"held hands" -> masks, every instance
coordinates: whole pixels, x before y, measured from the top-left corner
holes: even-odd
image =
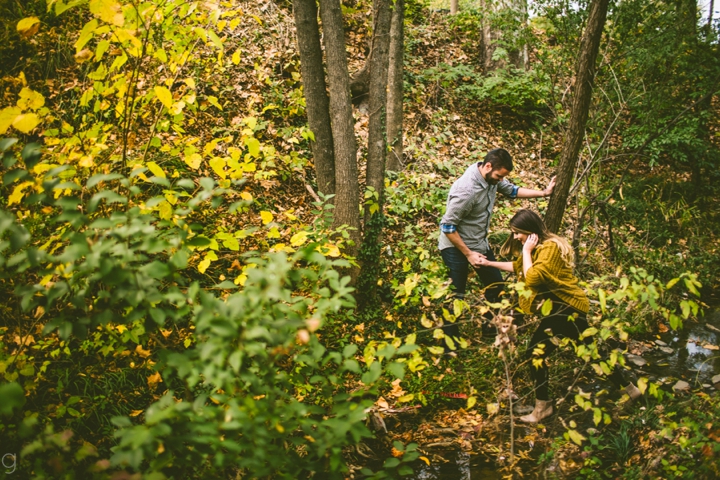
[[[539,238],[537,234],[532,234],[530,235],[529,235],[523,246],[523,252],[526,253],[532,253],[539,241]]]
[[[485,256],[485,255],[481,254],[477,252],[471,251],[467,258],[470,264],[475,268],[487,265],[489,262]]]

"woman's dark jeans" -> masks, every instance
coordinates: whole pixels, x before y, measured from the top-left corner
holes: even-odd
[[[454,289],[454,298],[464,299],[466,291],[468,274],[471,267],[465,255],[461,253],[459,249],[452,247],[441,250],[441,255],[445,264],[449,268],[449,273]],[[499,302],[500,294],[503,288],[503,278],[501,272],[497,268],[491,267],[484,267],[474,268],[481,283],[486,286],[485,293],[485,298],[490,302]],[[456,324],[447,324],[442,328],[446,336],[459,337],[459,326]],[[489,261],[495,261],[496,259],[492,250],[483,253]]]
[[[589,327],[585,314],[578,311],[566,304],[554,300],[552,309],[549,315],[541,319],[540,323],[532,337],[527,352],[526,357],[530,364],[531,377],[534,381],[536,399],[549,401],[548,380],[548,370],[546,358],[558,348],[551,339],[555,337],[565,337],[577,341],[581,333]],[[609,378],[617,387],[622,387],[628,384],[620,366],[616,366]],[[592,337],[583,338],[583,343],[588,344],[592,343]],[[541,362],[539,366],[533,365],[533,359],[539,359]],[[536,353],[536,348],[542,345]]]

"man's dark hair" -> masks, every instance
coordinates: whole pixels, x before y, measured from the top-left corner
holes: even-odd
[[[499,170],[504,168],[509,171],[512,171],[514,167],[513,166],[512,158],[506,150],[502,148],[497,148],[488,152],[484,159],[484,164],[486,163],[492,165],[492,170],[494,171]]]

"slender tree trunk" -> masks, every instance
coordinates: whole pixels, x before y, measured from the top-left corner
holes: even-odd
[[[318,190],[324,194],[329,195],[335,193],[335,168],[334,151],[328,99],[323,65],[318,22],[317,18],[318,14],[316,0],[293,0],[293,7],[301,65],[302,79],[306,101],[306,108],[309,126],[314,135],[314,140],[311,144],[314,160]]]
[[[386,169],[392,171],[400,171],[403,167],[403,101],[404,93],[403,70],[404,48],[404,0],[395,0],[394,9],[392,15],[390,34],[390,46],[388,76],[387,123],[387,138],[390,145],[390,150],[387,158]]]
[[[492,59],[498,47],[498,42],[504,38],[508,39],[519,34],[512,29],[501,30],[492,24],[490,20],[492,16],[510,11],[515,15],[519,23],[527,22],[527,0],[483,0],[483,8],[486,12],[482,24],[482,43],[485,73],[492,72],[501,68],[507,67],[508,63],[518,68],[522,69],[526,68],[528,59],[528,52],[527,45],[523,45],[517,49],[512,49],[507,52],[507,59]]]
[[[458,13],[458,6],[459,0],[451,0],[450,3],[450,14],[453,15]]]
[[[383,205],[384,201],[384,178],[387,149],[386,130],[386,113],[391,21],[390,0],[373,0],[374,20],[372,51],[370,57],[370,89],[368,133],[368,144],[366,182],[368,190],[372,189],[376,196],[365,206],[364,237],[358,258],[361,268],[358,284],[358,301],[360,312],[374,311],[379,304],[377,296],[377,281],[380,269],[381,247],[380,239],[384,225]]]
[[[330,112],[335,156],[335,187],[336,191],[334,215],[334,226],[347,225],[355,229],[349,233],[356,246],[360,243],[359,193],[357,157],[357,150],[354,131],[354,123],[351,103],[343,21],[340,0],[320,0],[320,11],[323,27],[323,39],[325,48],[328,74]],[[357,250],[353,248],[345,251],[352,254]]]
[[[386,115],[390,34],[391,14],[389,6],[390,0],[374,0],[373,4],[374,12],[374,23],[372,49],[370,60],[370,90],[368,132],[368,143],[366,184],[377,192],[381,201],[383,196],[386,153],[387,149],[386,130]],[[368,219],[369,210],[367,208],[365,219]]]
[[[581,42],[580,54],[578,60],[571,115],[561,156],[560,163],[556,172],[557,177],[555,189],[551,198],[545,218],[545,222],[549,230],[556,233],[560,229],[576,164],[582,144],[592,96],[592,90],[595,71],[595,65],[606,17],[609,0],[592,0],[587,24]]]

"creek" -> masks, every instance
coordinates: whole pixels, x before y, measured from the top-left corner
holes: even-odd
[[[626,356],[627,362],[637,376],[642,376],[662,385],[665,390],[674,390],[680,394],[689,390],[696,391],[703,390],[708,393],[715,392],[720,386],[720,309],[714,309],[696,321],[686,321],[680,331],[669,331],[643,341],[632,341],[629,350],[635,353]],[[444,453],[436,452],[449,462],[426,464],[420,461],[414,467],[415,473],[414,478],[420,480],[500,480],[505,475],[494,461],[483,455],[473,455],[460,451],[448,451]],[[543,477],[542,472],[533,463],[527,462],[526,478]],[[521,435],[525,428],[521,427],[515,433]]]

